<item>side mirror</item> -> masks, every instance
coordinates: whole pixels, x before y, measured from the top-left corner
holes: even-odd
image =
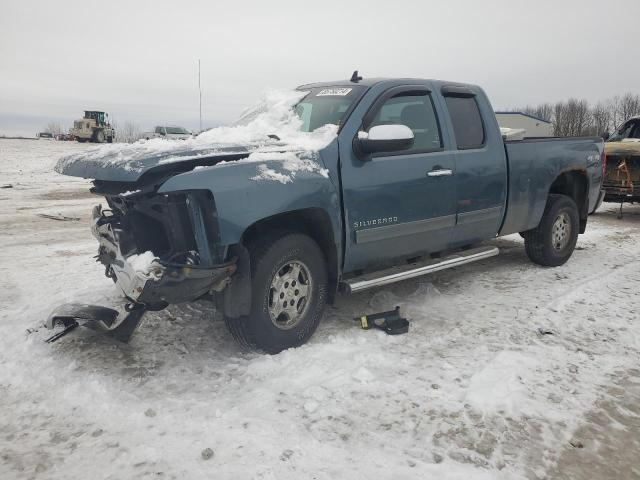
[[[607,141],[610,137],[610,133],[607,131],[605,131],[602,135],[603,140]]]
[[[368,132],[358,131],[357,144],[361,152],[367,154],[382,152],[394,152],[408,149],[414,144],[414,135],[412,130],[405,125],[396,124],[398,125],[380,125],[371,127]]]

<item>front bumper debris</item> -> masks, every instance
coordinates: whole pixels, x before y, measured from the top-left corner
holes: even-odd
[[[133,302],[147,305],[148,309],[162,308],[168,304],[192,301],[199,298],[224,284],[236,270],[235,261],[206,267],[198,265],[169,263],[157,258],[153,260],[146,271],[137,270],[128,259],[132,254],[126,255],[121,248],[123,237],[127,235],[114,216],[105,215],[100,206],[95,206],[93,212],[92,233],[99,242],[98,259],[106,268],[106,275],[112,278],[125,296]]]
[[[140,323],[146,310],[142,304],[125,304],[112,308],[94,305],[74,303],[67,303],[59,306],[50,314],[45,323],[46,329],[52,329],[58,325],[62,325],[64,330],[48,338],[46,343],[52,343],[64,336],[80,325],[108,334],[117,340],[127,343]]]

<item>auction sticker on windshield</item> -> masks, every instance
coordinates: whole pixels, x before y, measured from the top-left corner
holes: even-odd
[[[352,88],[327,88],[329,89],[324,89],[317,93],[316,96],[345,96],[349,94],[351,92]]]

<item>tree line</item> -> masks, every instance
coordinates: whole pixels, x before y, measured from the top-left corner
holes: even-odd
[[[555,136],[601,135],[607,132],[611,133],[625,121],[631,117],[640,115],[640,95],[629,93],[618,95],[592,105],[587,100],[572,98],[554,103],[543,103],[536,106],[529,105],[515,110],[552,122]]]

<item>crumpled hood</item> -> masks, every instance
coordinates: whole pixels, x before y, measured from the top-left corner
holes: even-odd
[[[257,106],[243,115],[240,122],[232,126],[212,128],[194,137],[182,140],[159,139],[141,140],[132,144],[111,144],[95,147],[60,158],[55,168],[58,173],[104,181],[123,182],[138,182],[142,176],[152,173],[185,172],[200,166],[212,166],[224,161],[241,160],[248,157],[248,161],[281,160],[291,172],[310,169],[320,171],[320,166],[310,157],[337,139],[338,125],[327,124],[310,132],[302,131],[303,122],[292,107],[306,94],[300,91],[270,91]],[[275,175],[265,165],[260,173],[261,177],[283,180]]]
[[[158,140],[140,141],[130,145],[124,145],[116,144],[97,147],[62,157],[55,166],[55,171],[61,174],[106,181],[127,182],[136,182],[146,173],[152,171],[160,173],[166,171],[186,171],[198,166],[210,166],[224,161],[237,160],[248,157],[252,151],[256,150],[257,146],[229,145],[208,145],[198,148],[179,140]]]

